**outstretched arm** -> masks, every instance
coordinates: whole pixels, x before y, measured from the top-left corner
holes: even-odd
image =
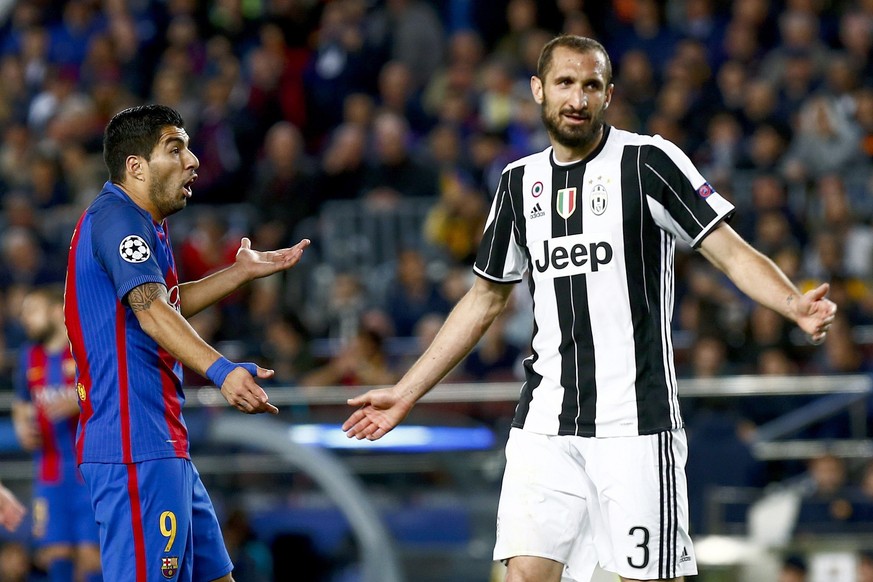
[[[383,436],[405,419],[416,402],[428,392],[458,364],[474,347],[494,320],[506,306],[513,285],[494,283],[478,277],[473,286],[454,308],[431,345],[396,385],[391,388],[372,390],[348,401],[348,405],[359,407],[343,425],[343,429],[350,438],[375,440]]]
[[[252,280],[270,275],[291,268],[299,262],[304,250],[310,243],[310,239],[303,239],[293,247],[270,251],[256,251],[251,248],[251,241],[244,237],[236,254],[235,262],[228,267],[196,281],[179,284],[183,317],[188,318],[215,303]]]
[[[202,339],[189,323],[168,301],[168,292],[164,285],[156,283],[146,283],[131,290],[125,299],[137,318],[143,331],[170,354],[192,370],[206,377],[211,377],[207,372],[217,362],[224,360],[220,353]],[[228,402],[239,410],[246,413],[279,412],[274,406],[268,403],[267,393],[253,380],[253,374],[259,378],[269,378],[274,371],[252,366],[251,372],[240,366],[226,366],[217,385]]]
[[[792,320],[816,343],[823,341],[836,313],[837,306],[825,296],[830,288],[827,282],[803,295],[780,269],[771,260],[748,244],[728,224],[722,224],[702,241],[700,250],[704,257],[725,273],[738,287],[752,299]]]

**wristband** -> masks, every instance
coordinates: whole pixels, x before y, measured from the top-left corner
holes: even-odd
[[[221,388],[229,373],[238,367],[242,367],[253,376],[257,376],[257,365],[253,363],[235,363],[222,356],[217,359],[206,371],[205,375],[216,387]]]

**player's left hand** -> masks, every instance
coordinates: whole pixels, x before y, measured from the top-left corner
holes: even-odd
[[[249,238],[243,237],[235,259],[235,265],[244,268],[250,279],[261,278],[292,267],[298,263],[302,256],[305,248],[312,242],[308,239],[303,239],[292,247],[271,251],[256,251],[251,248],[251,242]]]
[[[824,283],[818,287],[803,294],[796,306],[796,318],[797,324],[810,338],[814,344],[819,344],[824,341],[837,312],[837,305],[826,297],[830,284]]]
[[[24,507],[9,489],[0,484],[0,523],[6,529],[11,532],[16,530],[20,524],[26,511]]]
[[[273,414],[278,414],[278,408],[268,402],[268,394],[255,381],[254,377],[243,367],[239,366],[229,373],[220,389],[227,402],[242,412],[249,414],[257,414],[267,412]],[[257,378],[269,378],[274,375],[274,371],[257,366]]]

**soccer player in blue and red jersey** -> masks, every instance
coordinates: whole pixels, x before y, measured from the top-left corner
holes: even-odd
[[[23,300],[20,319],[31,343],[20,350],[20,361],[15,378],[15,396],[12,413],[16,433],[23,447],[35,452],[36,471],[32,504],[33,536],[38,549],[37,562],[47,571],[50,582],[101,581],[97,526],[88,494],[78,469],[75,452],[75,439],[79,414],[75,377],[76,368],[71,354],[64,324],[62,287],[42,287],[29,292]]]
[[[189,455],[188,433],[183,418],[182,364],[213,381],[230,404],[246,413],[278,412],[255,379],[270,377],[273,372],[249,363],[232,363],[201,338],[186,320],[251,281],[295,266],[309,242],[306,238],[290,248],[266,252],[253,251],[249,240],[243,237],[233,264],[200,280],[179,283],[166,218],[186,207],[200,162],[189,148],[189,138],[179,113],[162,105],[145,105],[122,110],[109,121],[104,134],[104,156],[110,179],[79,220],[72,239],[67,268],[65,311],[67,328],[77,369],[77,387],[81,412],[77,441],[77,454],[100,529],[100,548],[105,580],[151,582],[171,580],[231,582],[233,566],[224,545],[215,511]]]

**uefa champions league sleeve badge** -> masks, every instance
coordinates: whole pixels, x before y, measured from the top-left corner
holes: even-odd
[[[151,252],[149,247],[143,238],[138,235],[129,235],[122,240],[119,246],[119,253],[123,260],[130,263],[142,263],[149,259]]]

